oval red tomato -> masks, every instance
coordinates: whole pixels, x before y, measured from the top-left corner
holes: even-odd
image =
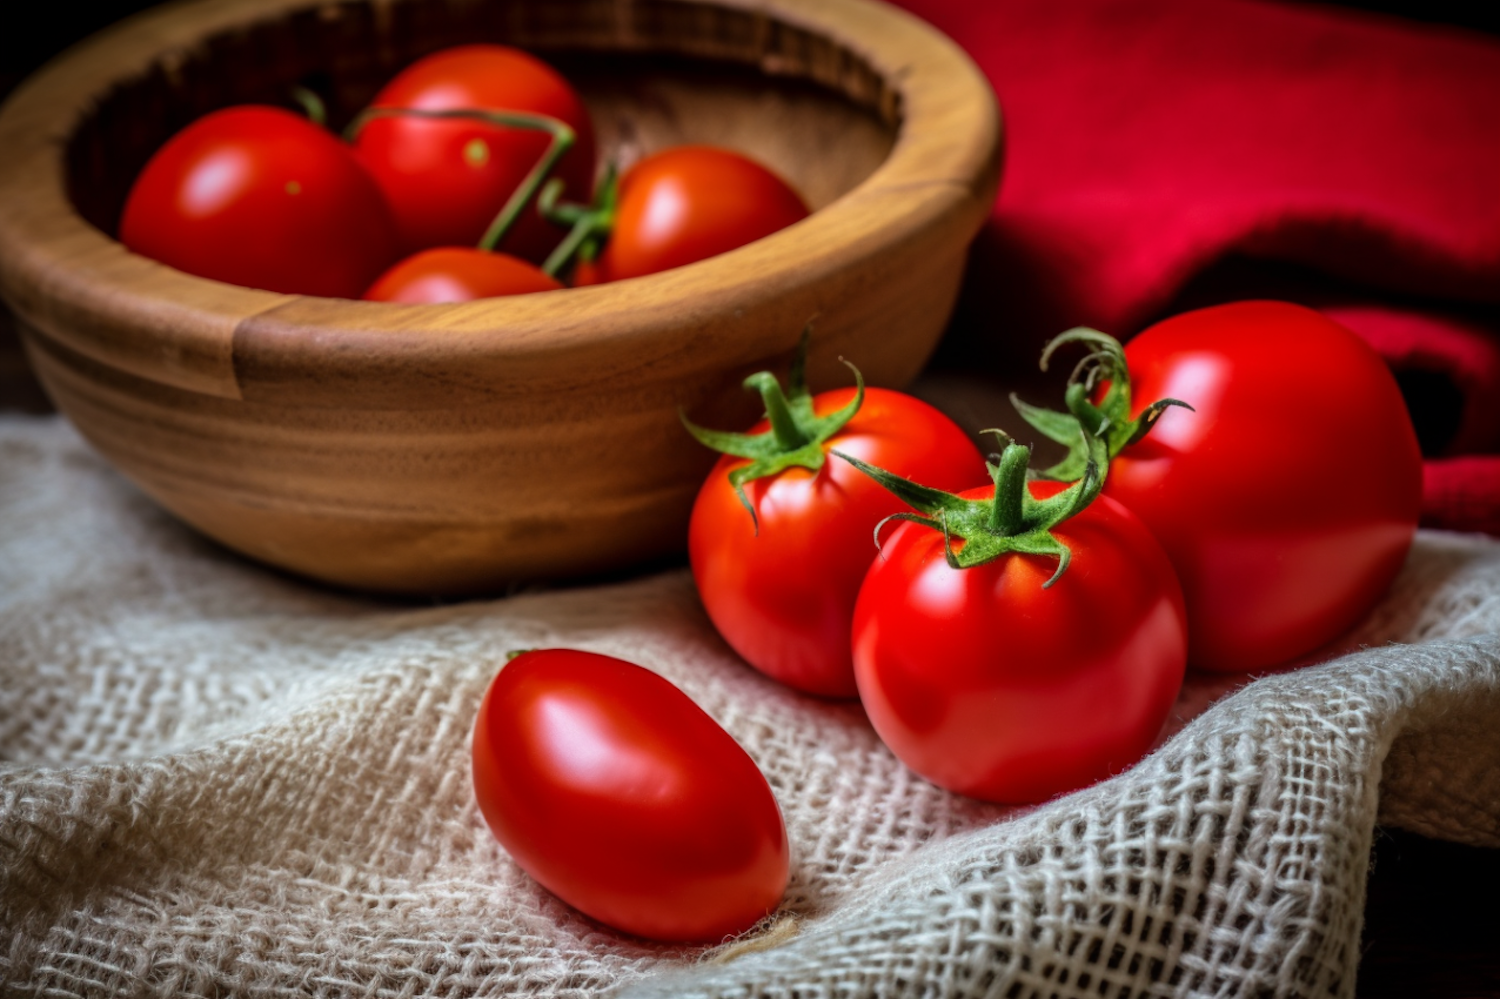
[[[429,304],[463,302],[478,299],[560,289],[563,285],[534,265],[509,255],[464,247],[441,247],[418,252],[400,261],[376,279],[363,295],[366,300]]]
[[[1191,624],[1191,663],[1212,670],[1250,670],[1282,663],[1332,640],[1354,625],[1384,593],[1404,562],[1419,519],[1422,480],[1421,457],[1414,430],[1396,382],[1382,359],[1355,334],[1311,309],[1282,302],[1256,301],[1207,308],[1170,318],[1142,332],[1124,347],[1132,385],[1132,416],[1158,397],[1180,398],[1196,410],[1168,409],[1147,437],[1123,450],[1112,463],[1104,491],[1134,511],[1159,538],[1181,576]]]
[[[744,750],[700,708],[668,681],[641,667],[608,656],[572,650],[539,650],[523,653],[502,668],[483,699],[473,734],[473,774],[476,799],[492,831],[518,864],[547,889],[591,917],[626,932],[664,941],[717,941],[747,929],[779,904],[789,877],[789,849],[779,809],[767,781]]]
[[[249,105],[227,108],[202,117],[173,137],[148,162],[127,197],[119,238],[130,250],[198,276],[276,292],[354,298],[397,256],[395,228],[381,194],[344,143],[304,118],[278,108]]]
[[[641,276],[688,264],[746,245],[805,218],[810,212],[800,196],[779,176],[753,160],[733,151],[708,146],[690,145],[669,148],[640,160],[621,177],[612,229],[602,250],[593,262],[579,262],[573,283],[583,285]]]
[[[1045,589],[1059,565],[1053,556],[1011,553],[974,567],[953,568],[945,558],[943,533],[924,524],[902,523],[884,543],[881,557],[871,562],[855,608],[852,638],[860,698],[880,738],[908,767],[942,787],[985,800],[1010,803],[1037,802],[1125,770],[1150,749],[1175,701],[1184,673],[1187,639],[1182,594],[1168,559],[1144,525],[1119,503],[1101,497],[1051,530],[1072,552],[1067,570]],[[1060,483],[1032,483],[1032,495],[1041,498],[1061,490]],[[993,486],[962,492],[970,500],[994,495]]]
[[[744,484],[745,495],[756,514],[753,520],[728,478],[749,461],[726,454],[705,480],[696,499],[689,525],[689,553],[693,574],[706,611],[723,638],[755,668],[797,689],[822,696],[853,697],[856,691],[849,639],[855,600],[866,569],[876,554],[872,531],[883,518],[907,508],[901,501],[843,461],[827,461],[817,471],[795,466]],[[986,480],[984,460],[975,444],[951,419],[919,399],[891,390],[868,388],[861,409],[843,427],[819,446],[825,454],[832,448],[941,489],[956,490]],[[812,396],[813,411],[823,417],[851,403],[857,390],[845,387]],[[766,432],[770,424],[762,421],[750,433]]]
[[[542,132],[502,127],[479,121],[432,120],[415,117],[381,117],[368,121],[355,138],[355,147],[391,205],[406,253],[435,246],[476,245],[517,187],[545,153],[551,137]],[[586,201],[591,194],[595,157],[593,130],[586,108],[569,83],[546,63],[518,49],[494,44],[472,44],[447,49],[421,59],[398,74],[373,98],[372,107],[434,111],[486,109],[528,112],[558,119],[573,129],[577,140],[552,171],[563,183],[566,197]],[[498,248],[539,263],[564,234],[529,209],[523,213]]]

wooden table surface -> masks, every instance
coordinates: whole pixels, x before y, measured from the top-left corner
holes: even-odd
[[[1500,883],[1500,851],[1437,841],[1397,829],[1380,829],[1372,856],[1361,963],[1356,995],[1366,999],[1500,999]],[[35,67],[68,44],[121,17],[152,5],[148,0],[111,0],[83,8],[67,5],[43,5],[32,12],[27,31],[0,31],[0,98]],[[27,366],[8,313],[0,304],[0,412],[47,413],[51,407]],[[1500,4],[1466,4],[1453,0],[1352,0],[1347,4],[1421,20],[1454,23],[1500,35]]]

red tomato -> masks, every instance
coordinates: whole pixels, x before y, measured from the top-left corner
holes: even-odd
[[[433,246],[476,245],[519,184],[543,156],[551,138],[546,133],[495,126],[484,122],[383,117],[369,121],[355,138],[356,149],[390,203],[407,253]],[[438,111],[464,109],[511,110],[545,115],[562,121],[576,132],[575,144],[554,168],[552,176],[564,180],[566,196],[586,201],[591,193],[595,156],[593,131],[586,108],[568,82],[547,64],[521,50],[493,44],[475,44],[446,49],[415,62],[392,80],[373,98],[372,107]],[[539,263],[563,234],[530,209],[522,215],[498,248]]]
[[[1146,438],[1122,451],[1113,461],[1104,491],[1133,510],[1159,538],[1181,576],[1191,623],[1191,663],[1213,670],[1252,670],[1285,662],[1336,638],[1360,620],[1388,587],[1405,560],[1419,518],[1422,476],[1420,451],[1403,398],[1386,364],[1358,336],[1309,308],[1258,300],[1187,312],[1151,327],[1126,345],[1134,415],[1155,398],[1170,397],[1190,403],[1196,411],[1169,408]]]
[[[149,161],[129,193],[120,228],[120,239],[130,250],[198,276],[277,292],[355,298],[398,254],[392,219],[380,193],[344,143],[304,118],[279,108],[249,105],[227,108],[204,116],[174,136]]]
[[[363,295],[366,300],[411,303],[445,303],[560,289],[562,284],[532,264],[508,255],[463,247],[444,247],[421,251],[397,263],[378,278]]]
[[[692,569],[705,609],[721,635],[752,666],[792,687],[821,696],[853,697],[856,693],[849,639],[854,603],[866,569],[876,554],[872,531],[882,519],[907,507],[869,478],[842,461],[827,461],[817,471],[795,466],[743,485],[756,519],[745,510],[728,476],[749,461],[725,454],[710,473],[696,499],[689,526],[689,552]],[[920,400],[895,391],[870,387],[857,414],[819,446],[825,455],[832,448],[939,488],[955,490],[986,479],[984,459],[969,437],[945,415]],[[833,413],[851,402],[857,390],[845,387],[811,397],[817,415]],[[763,433],[770,425],[764,421],[750,432]]]
[[[717,941],[747,929],[779,904],[789,877],[789,849],[779,808],[763,774],[735,741],[673,684],[646,669],[608,656],[572,650],[542,650],[523,653],[499,671],[480,707],[473,738],[473,777],[477,802],[494,835],[522,868],[555,895],[592,917],[626,932],[665,941]]]
[[[1177,696],[1184,672],[1187,642],[1182,595],[1170,563],[1150,532],[1120,504],[1101,497],[1051,531],[1072,553],[1068,569],[1049,588],[1043,587],[1059,566],[1056,557],[1011,553],[974,567],[955,569],[946,562],[943,533],[923,524],[904,523],[890,535],[863,582],[853,620],[854,663],[861,700],[879,736],[904,764],[941,787],[988,801],[1033,803],[1089,784],[1133,765],[1152,746]],[[1062,489],[1060,483],[1031,483],[1032,496],[1045,497]],[[970,500],[994,495],[993,486],[962,492]]]
[[[748,244],[805,218],[810,212],[800,196],[782,179],[753,160],[732,151],[705,146],[683,146],[666,149],[639,161],[622,176],[612,232],[596,260],[578,264],[573,284],[584,285],[645,275],[695,262]]]

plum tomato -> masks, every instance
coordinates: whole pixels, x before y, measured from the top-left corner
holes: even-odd
[[[702,260],[758,240],[807,217],[809,209],[797,192],[782,178],[750,158],[729,150],[699,144],[668,148],[636,162],[621,178],[608,237],[595,260],[580,260],[574,274],[574,285],[594,284],[650,274]]]
[[[715,942],[748,929],[780,903],[789,877],[789,848],[780,810],[765,778],[745,751],[706,713],[673,684],[647,669],[603,654],[551,648],[524,652],[504,666],[490,685],[478,713],[473,736],[473,778],[477,802],[493,833],[518,864],[549,891],[589,916],[618,929],[651,939],[680,942]]]
[[[984,481],[985,463],[976,445],[951,419],[925,402],[896,391],[858,386],[809,395],[803,379],[803,340],[785,396],[771,372],[753,374],[744,384],[762,393],[770,417],[744,435],[715,433],[688,426],[702,442],[724,453],[699,490],[689,522],[689,561],[706,612],[725,641],[756,669],[803,692],[834,698],[856,695],[849,635],[855,600],[866,569],[876,554],[872,532],[879,521],[906,508],[902,502],[847,464],[825,460],[831,447],[945,488],[958,489]]]
[[[1011,444],[995,467],[995,483],[927,504],[917,495],[904,498],[928,515],[896,527],[871,563],[858,596],[851,633],[860,699],[882,741],[911,769],[941,787],[984,800],[1029,804],[1088,785],[1132,766],[1152,747],[1175,702],[1185,670],[1187,639],[1182,593],[1167,556],[1145,526],[1124,507],[1104,497],[1071,496],[1056,482],[1025,483],[1026,449]]]
[[[1181,579],[1189,612],[1192,666],[1211,670],[1246,671],[1284,664],[1333,641],[1359,621],[1382,596],[1405,561],[1421,512],[1422,464],[1417,438],[1399,388],[1383,360],[1357,335],[1312,309],[1277,301],[1245,301],[1178,314],[1141,332],[1124,347],[1094,330],[1060,336],[1088,341],[1094,351],[1069,396],[1074,418],[1094,422],[1107,417],[1115,427],[1106,492],[1140,517],[1163,544]],[[1161,406],[1162,401],[1181,401],[1191,407]]]
[[[550,136],[542,132],[503,127],[476,120],[445,120],[392,116],[367,121],[354,138],[355,149],[391,205],[406,253],[431,247],[477,245],[494,218],[547,150]],[[595,150],[592,126],[584,104],[568,82],[548,64],[518,49],[494,44],[472,44],[446,49],[419,60],[394,77],[372,100],[372,108],[409,108],[421,111],[484,110],[520,111],[559,119],[575,132],[575,142],[554,167],[552,177],[562,180],[567,196],[586,201],[592,192]],[[497,248],[539,264],[562,237],[562,231],[528,209]]]
[[[534,265],[509,255],[465,247],[442,247],[421,251],[400,261],[375,280],[363,296],[366,300],[408,303],[449,303],[559,289],[564,286]]]
[[[209,113],[174,135],[148,162],[127,196],[119,236],[128,249],[197,276],[283,293],[358,298],[371,280],[394,261],[398,252],[394,224],[378,188],[343,142],[303,117],[273,106],[241,105]]]

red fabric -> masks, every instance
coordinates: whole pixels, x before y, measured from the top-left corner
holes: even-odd
[[[1442,430],[1436,448],[1446,459],[1428,467],[1427,522],[1435,526],[1500,533],[1500,358],[1500,44],[1488,36],[1345,9],[1248,0],[903,0],[903,4],[963,44],[995,85],[1008,131],[999,204],[976,244],[957,325],[971,341],[989,337],[994,363],[1034,363],[1040,345],[1049,335],[1083,323],[1126,337],[1156,319],[1188,307],[1247,297],[1281,297],[1320,307],[1366,337],[1397,370],[1436,372],[1456,425]],[[1418,427],[1446,416],[1422,412],[1431,396],[1410,395]]]
[[[1500,503],[1495,502],[1500,493],[1500,460],[1487,455],[1432,459],[1424,464],[1423,522],[1426,526],[1465,531],[1481,531],[1500,536]]]

